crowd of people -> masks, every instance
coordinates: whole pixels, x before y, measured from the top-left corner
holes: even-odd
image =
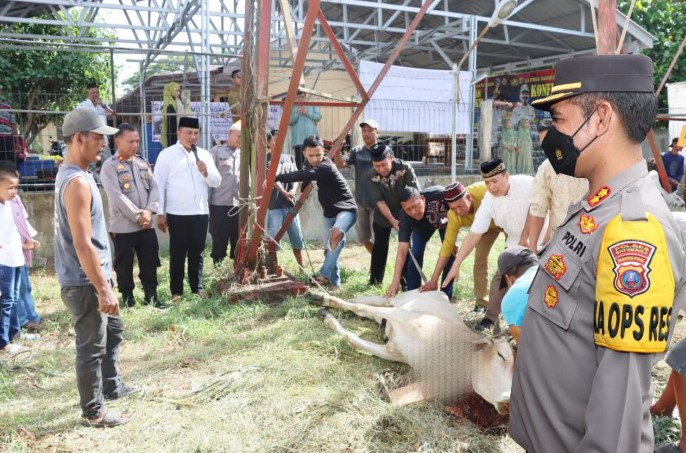
[[[277,164],[270,159],[276,131],[266,133],[267,165],[279,165],[269,204],[267,233],[272,239],[292,209],[298,190],[315,183],[322,216],[325,259],[311,283],[335,292],[341,285],[340,256],[352,226],[369,254],[369,285],[383,285],[392,230],[399,234],[391,281],[384,289],[389,299],[404,290],[444,291],[450,298],[462,264],[474,250],[474,312],[485,313],[474,329],[499,331],[501,315],[519,346],[512,391],[510,426],[511,437],[528,451],[652,451],[651,413],[667,413],[686,401],[686,343],[680,343],[668,356],[673,372],[664,395],[651,409],[651,367],[666,349],[674,329],[679,301],[686,295],[685,222],[677,222],[649,178],[640,147],[656,115],[652,63],[646,56],[582,56],[559,62],[551,95],[533,102],[534,107],[552,113],[552,126],[538,128],[542,147],[548,158],[534,177],[511,173],[512,158],[481,162],[481,182],[421,188],[412,166],[379,140],[381,125],[371,118],[359,123],[364,143],[345,155],[328,156],[315,128],[321,116],[313,106],[294,107],[291,136],[302,159],[284,153]],[[154,169],[137,154],[141,140],[135,125],[108,126],[95,107],[84,106],[66,115],[62,128],[68,153],[58,172],[55,190],[55,265],[63,301],[74,319],[77,381],[84,426],[109,427],[128,422],[128,416],[106,409],[105,400],[120,398],[136,390],[123,383],[117,362],[123,335],[119,301],[113,291],[114,273],[123,306],[134,307],[134,260],[137,256],[145,304],[163,308],[158,293],[157,269],[160,265],[156,228],[169,235],[171,303],[182,299],[186,272],[190,292],[203,298],[203,254],[208,231],[212,237],[211,258],[216,266],[237,256],[241,123],[233,122],[225,143],[206,150],[198,147],[199,123],[195,117],[179,117],[174,141],[160,153]],[[40,246],[18,195],[18,169],[5,161],[0,166],[0,351],[14,355],[22,348],[13,340],[42,326],[33,303],[27,268],[33,250]],[[98,187],[88,167],[102,155],[108,135],[114,135],[115,153],[102,162],[101,180],[108,199],[108,223]],[[297,263],[302,269],[303,234],[297,216],[287,230]],[[506,245],[489,286],[487,263],[494,243],[502,232]],[[429,278],[425,277],[426,245],[437,233],[440,249]],[[355,168],[354,194],[338,168]],[[669,168],[683,172],[683,158],[666,156]],[[458,247],[456,238],[462,228],[469,229]],[[525,128],[528,112],[516,112]]]

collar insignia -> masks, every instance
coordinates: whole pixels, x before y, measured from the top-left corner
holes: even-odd
[[[608,186],[603,186],[592,196],[587,199],[588,204],[593,208],[597,206],[610,196],[611,192],[611,188]]]

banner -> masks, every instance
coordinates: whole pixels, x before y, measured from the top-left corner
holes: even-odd
[[[226,141],[229,129],[233,122],[228,102],[210,102],[210,130],[214,142],[217,143]],[[153,142],[160,142],[162,118],[162,113],[163,101],[152,101],[151,106],[153,129]],[[189,116],[198,117],[201,107],[201,102],[191,102],[190,106],[193,113]]]

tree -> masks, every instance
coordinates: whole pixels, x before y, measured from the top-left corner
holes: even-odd
[[[28,47],[16,48],[0,47],[0,91],[5,98],[10,98],[14,109],[30,111],[25,113],[16,111],[15,117],[22,136],[29,143],[51,122],[61,119],[61,115],[52,113],[58,111],[68,111],[84,100],[88,83],[97,83],[101,88],[101,95],[105,100],[111,91],[109,54],[104,48],[102,53],[74,51],[66,41],[62,50],[33,49]],[[99,38],[104,42],[113,39],[113,33],[99,28],[92,28],[85,31],[73,26],[66,27],[40,24],[12,24],[13,31],[29,35],[47,35],[59,37],[66,35],[76,36],[81,32],[85,36]],[[8,30],[9,25],[1,25],[0,32]],[[40,40],[34,40],[35,45],[40,46]],[[61,42],[57,37],[51,41]],[[46,113],[32,113],[31,111],[40,111]],[[64,13],[58,13],[63,19]]]
[[[658,87],[667,71],[684,37],[686,30],[683,26],[686,21],[686,2],[670,0],[637,0],[631,19],[650,33],[655,36],[655,41],[652,49],[646,49],[642,53],[650,57],[653,61],[655,69],[654,84]],[[681,58],[678,59],[666,83],[686,80],[686,54],[682,54]],[[631,2],[630,0],[617,0],[617,8],[627,15]],[[660,93],[660,108],[667,108],[667,103],[666,89]]]

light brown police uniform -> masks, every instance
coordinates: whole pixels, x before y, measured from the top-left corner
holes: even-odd
[[[527,312],[524,319],[512,390],[509,422],[511,437],[529,452],[653,452],[653,435],[649,409],[651,402],[651,367],[662,355],[676,320],[677,306],[673,307],[673,301],[684,299],[684,243],[680,230],[653,183],[648,179],[645,161],[641,160],[584,200],[572,206],[548,245],[539,255],[540,267],[531,286]]]

